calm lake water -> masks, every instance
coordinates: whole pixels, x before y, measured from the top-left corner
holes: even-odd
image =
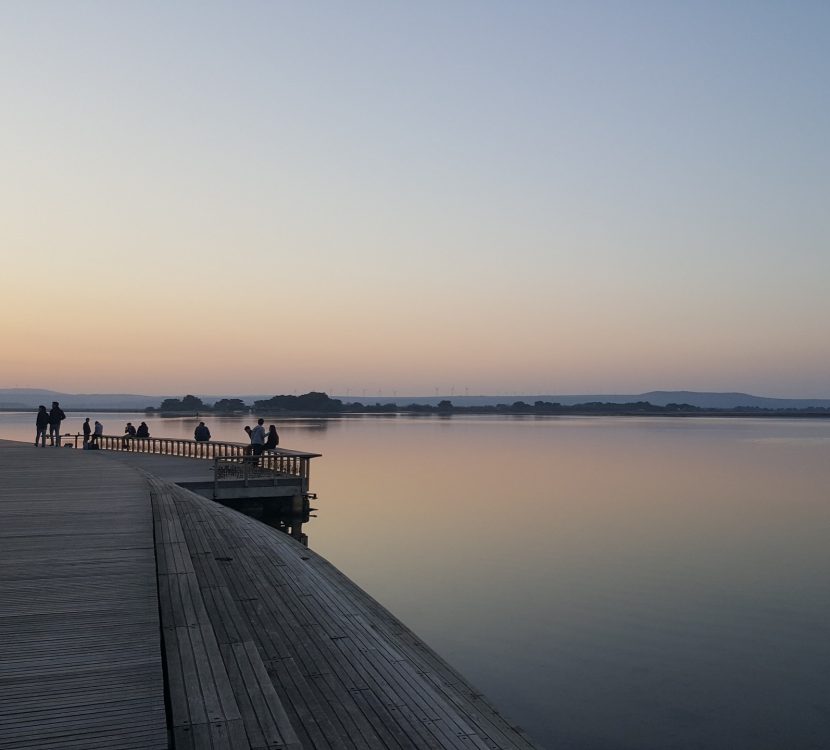
[[[395,613],[545,747],[585,750],[748,749],[793,750],[830,748],[830,421],[594,418],[370,417],[335,420],[278,421],[282,446],[325,454],[312,463],[312,490],[319,493],[317,517],[306,527],[310,544]],[[33,440],[34,414],[0,414],[0,438]],[[192,437],[196,419],[147,419],[152,435]],[[215,438],[242,442],[244,419],[207,419]],[[98,415],[109,434],[121,434],[127,418],[137,424],[143,415]],[[81,419],[70,414],[64,430],[80,430]]]

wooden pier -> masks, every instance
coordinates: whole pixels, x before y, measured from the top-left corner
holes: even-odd
[[[168,748],[152,514],[147,498],[146,480],[127,467],[86,452],[53,448],[35,449],[30,445],[0,441],[0,746],[3,750],[61,748]]]
[[[526,735],[503,718],[481,695],[398,620],[329,563],[287,535],[145,471],[130,468],[95,452],[24,447],[0,442],[0,524],[3,547],[0,613],[0,747],[88,747],[261,748],[381,750],[436,748],[533,748]],[[91,642],[68,642],[78,655],[57,658],[68,678],[96,665],[102,670],[135,664],[135,686],[126,675],[122,684],[131,701],[144,701],[129,726],[146,733],[144,744],[106,743],[116,727],[101,727],[93,691],[81,708],[66,692],[38,675],[34,650],[56,646],[64,626],[80,633],[89,622],[63,618],[81,587],[63,588],[53,580],[65,580],[71,570],[80,581],[89,581],[90,597],[98,590],[110,596],[96,611],[95,631],[114,632],[120,623],[148,624],[146,657],[154,656],[155,682],[147,685],[147,665],[127,653],[132,646],[123,638],[97,647]],[[103,587],[92,564],[50,549],[71,530],[104,529],[120,524],[140,526],[145,541],[152,523],[156,567],[146,565],[147,547],[133,540],[144,556],[133,577],[124,573],[124,598],[134,591],[144,604],[150,590],[155,619],[136,614],[141,623],[130,621],[128,603],[114,600],[122,579],[113,572]],[[38,572],[15,597],[5,597],[26,565],[5,552],[8,518],[25,534],[16,544]],[[22,488],[36,487],[43,506],[30,518]],[[32,620],[40,610],[31,600],[46,601],[55,596],[55,605],[46,605],[53,630]],[[74,495],[85,496],[93,480],[97,505],[78,512]],[[101,712],[119,700],[114,692],[108,700],[98,690]],[[73,743],[76,731],[86,732],[87,744]],[[114,510],[108,512],[110,491],[117,502]],[[19,471],[24,457],[33,468]],[[24,539],[37,539],[30,550]]]
[[[311,460],[321,454],[278,448],[265,450],[255,459],[249,453],[250,444],[218,441],[201,441],[179,438],[142,438],[126,436],[101,435],[93,437],[90,441],[97,449],[131,456],[139,454],[207,460],[213,462],[214,467],[224,467],[237,465],[254,466],[264,475],[268,473],[300,479],[307,491],[309,481]],[[76,449],[81,448],[83,437],[80,433],[62,435],[63,444],[69,442]]]
[[[279,448],[264,451],[258,456],[251,456],[248,444],[215,441],[205,442],[175,438],[133,438],[122,436],[99,436],[94,444],[99,451],[117,455],[120,460],[162,478],[170,480],[208,498],[228,502],[250,500],[268,501],[271,506],[286,512],[307,513],[311,462],[321,454]],[[76,449],[82,446],[82,435],[63,435]]]

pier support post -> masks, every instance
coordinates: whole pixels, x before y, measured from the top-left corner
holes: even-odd
[[[304,495],[300,494],[292,495],[291,502],[291,509],[292,513],[301,514],[307,511],[307,501]]]

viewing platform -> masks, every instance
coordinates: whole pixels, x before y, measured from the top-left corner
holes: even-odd
[[[185,487],[205,497],[231,503],[244,500],[257,500],[270,503],[284,512],[308,513],[308,507],[311,460],[321,454],[279,448],[264,451],[258,456],[251,455],[249,444],[215,441],[200,441],[172,438],[143,438],[105,435],[97,437],[94,442],[97,451],[118,454],[119,460]],[[81,434],[61,436],[64,443],[80,449],[83,444]]]
[[[530,749],[534,745],[410,630],[323,558],[283,533],[103,451],[59,450],[0,440],[0,748],[195,748],[323,750],[339,748],[384,750],[435,748]]]

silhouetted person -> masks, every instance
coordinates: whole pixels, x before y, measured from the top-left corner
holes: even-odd
[[[126,449],[130,446],[129,439],[136,437],[136,429],[131,422],[128,422],[125,428],[125,436],[122,442],[122,447]]]
[[[95,419],[93,434],[90,443],[90,448],[98,449],[98,438],[103,435],[103,426],[101,422]]]
[[[59,448],[61,444],[61,436],[60,434],[61,422],[67,417],[60,407],[58,401],[52,401],[52,407],[49,413],[49,423],[50,437],[52,441],[52,445]]]
[[[90,418],[87,417],[84,422],[82,427],[83,435],[83,449],[87,449],[90,441],[90,437],[92,429],[89,422]]]
[[[268,432],[266,436],[264,447],[267,450],[272,450],[276,448],[279,443],[279,437],[275,425],[271,424],[269,428]]]
[[[265,438],[264,419],[258,419],[257,424],[250,432],[251,446],[251,451],[254,456],[258,456],[261,455],[264,448]]]
[[[135,436],[139,438],[149,438],[150,436],[149,429],[145,422],[141,422],[138,428],[137,428]]]
[[[40,405],[38,408],[38,412],[36,418],[36,436],[34,446],[37,447],[39,440],[41,443],[41,447],[45,447],[47,431],[49,424],[49,413],[44,405]]]
[[[194,431],[194,438],[196,441],[205,442],[210,441],[211,435],[209,428],[201,421]]]

